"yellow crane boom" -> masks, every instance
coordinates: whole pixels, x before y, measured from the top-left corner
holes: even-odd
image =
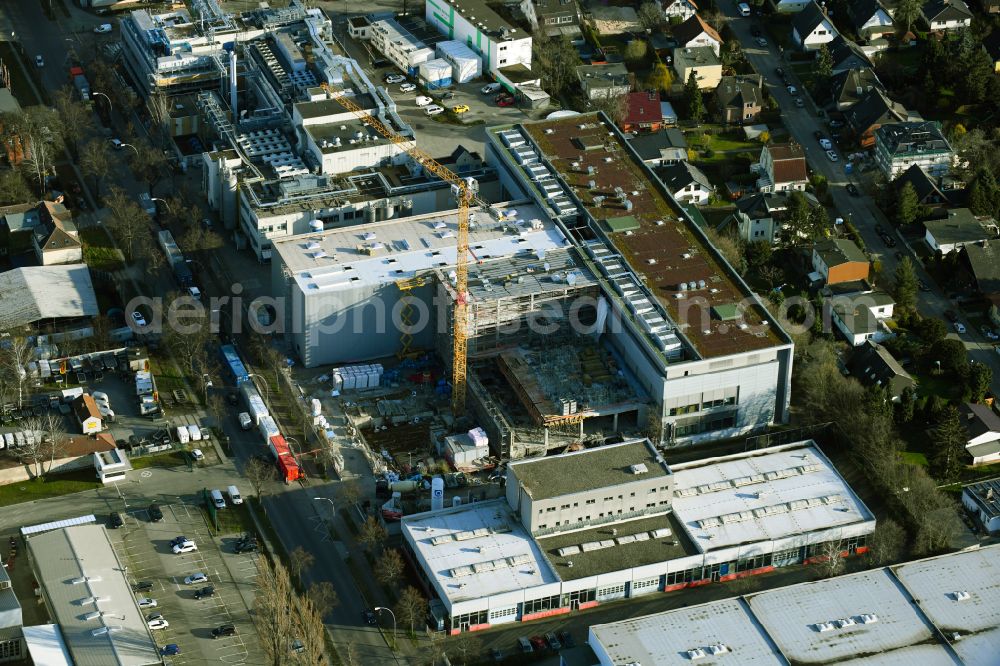
[[[475,180],[461,177],[415,146],[403,148],[417,163],[430,172],[450,184],[457,199],[458,207],[457,251],[456,260],[456,298],[453,320],[452,414],[457,418],[464,413],[466,396],[468,315],[468,266],[470,206],[474,203],[480,206],[485,205],[476,195]],[[333,95],[330,87],[325,83],[321,86],[330,96],[364,123],[397,146],[402,146],[410,141],[370,114],[347,95]]]

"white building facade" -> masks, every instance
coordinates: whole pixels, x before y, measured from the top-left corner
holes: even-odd
[[[451,3],[444,0],[428,0],[425,4],[425,20],[450,39],[464,43],[481,56],[484,72],[494,73],[503,68],[521,64],[530,70],[532,57],[532,38],[519,29],[512,27],[481,0],[457,0]]]

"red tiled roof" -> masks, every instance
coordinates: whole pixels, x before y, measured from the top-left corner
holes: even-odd
[[[627,112],[625,120],[625,124],[635,124],[662,121],[662,113],[660,105],[660,96],[658,92],[649,93],[647,92],[637,92],[633,93],[629,93],[627,103]]]

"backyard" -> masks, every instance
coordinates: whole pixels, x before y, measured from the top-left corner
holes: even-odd
[[[83,245],[83,254],[84,262],[93,270],[111,272],[124,269],[124,262],[120,251],[112,246],[112,242],[105,229],[100,226],[92,226],[80,230],[80,239]]]

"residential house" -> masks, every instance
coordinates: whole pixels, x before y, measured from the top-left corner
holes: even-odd
[[[677,81],[683,84],[687,82],[693,72],[700,90],[715,90],[722,78],[722,62],[718,55],[711,47],[704,46],[689,48],[678,48],[674,50],[673,61],[673,67],[677,76]]]
[[[824,312],[828,319],[854,348],[871,341],[877,343],[894,336],[885,323],[893,315],[894,301],[888,294],[878,291],[835,296],[824,301]]]
[[[966,245],[960,250],[959,259],[972,277],[976,292],[982,297],[995,305],[1000,305],[1000,243],[985,241],[979,244]]]
[[[967,245],[986,242],[998,239],[998,229],[996,221],[989,217],[977,217],[967,208],[955,208],[948,211],[946,217],[924,221],[925,241],[932,251],[948,254]]]
[[[916,195],[918,203],[923,206],[934,207],[942,205],[948,205],[949,201],[947,197],[937,184],[936,179],[931,177],[919,165],[913,165],[897,177],[892,183],[897,192],[907,184],[911,185]]]
[[[687,144],[682,132],[675,128],[668,128],[652,133],[640,134],[633,137],[627,137],[630,145],[636,152],[642,161],[651,167],[668,166],[688,159]]]
[[[698,8],[693,0],[662,0],[661,5],[663,9],[665,17],[669,20],[673,18],[679,18],[683,21],[689,19],[697,13]]]
[[[828,49],[831,55],[832,64],[831,73],[834,76],[848,70],[865,68],[874,69],[874,63],[859,45],[841,35],[837,35],[833,40],[828,43]]]
[[[658,174],[662,182],[679,202],[700,205],[707,204],[714,189],[707,177],[698,168],[686,161],[682,161],[658,170]]]
[[[623,63],[582,65],[575,68],[580,87],[587,99],[591,100],[620,97],[629,93],[632,87],[630,74]]]
[[[678,49],[701,47],[711,47],[717,57],[719,56],[721,47],[723,41],[719,33],[699,16],[696,14],[673,28],[672,34]]]
[[[1000,416],[988,405],[973,403],[965,403],[960,412],[967,436],[966,450],[972,459],[972,465],[995,463],[1000,460]]]
[[[804,191],[808,183],[808,172],[804,152],[801,145],[793,142],[787,143],[766,145],[762,150],[759,162],[751,167],[760,177],[757,182],[757,187],[760,192],[779,192],[795,190]]]
[[[874,147],[875,142],[875,132],[882,124],[917,120],[903,106],[889,99],[881,89],[873,89],[858,102],[844,113],[845,120],[848,126],[854,134],[860,146],[864,148]]]
[[[867,67],[848,69],[832,76],[830,82],[830,103],[837,111],[845,111],[856,104],[868,93],[876,89],[885,91],[874,70]]]
[[[973,16],[966,3],[962,0],[931,0],[924,4],[921,10],[921,16],[932,31],[946,31],[957,30],[969,27]]]
[[[916,381],[905,371],[899,363],[885,347],[872,340],[868,340],[856,348],[851,356],[848,366],[849,372],[865,386],[878,386],[886,390],[893,401],[898,401],[905,389],[915,389]]]
[[[671,103],[667,102],[661,100],[661,117],[662,115],[664,125],[668,127],[676,126],[678,121],[678,116]]]
[[[716,111],[721,122],[729,124],[750,124],[758,120],[763,107],[763,80],[761,75],[737,75],[733,76],[724,76],[715,90],[715,101]]]
[[[522,0],[519,7],[536,35],[540,27],[545,35],[551,37],[567,36],[572,37],[581,34],[580,21],[580,12],[576,0]]]
[[[983,39],[983,47],[994,66],[994,71],[1000,74],[1000,30],[995,30]],[[1000,0],[996,1],[1000,4]]]
[[[660,96],[658,92],[633,92],[628,95],[626,102],[626,108],[621,128],[625,132],[657,132],[664,126],[660,103]]]
[[[469,150],[462,145],[458,145],[447,157],[438,158],[437,161],[457,174],[465,174],[480,171],[484,166],[484,162],[482,156],[477,152]]]
[[[81,428],[82,434],[89,435],[98,433],[103,429],[102,424],[102,417],[95,400],[88,392],[74,399],[72,406],[74,413]]]
[[[868,258],[853,241],[844,238],[822,240],[814,245],[812,256],[812,267],[826,285],[830,285],[868,279],[870,266]]]
[[[79,239],[79,235],[72,219],[72,213],[61,204],[48,201],[39,203],[38,211],[40,223],[34,228],[32,241],[36,256],[41,265],[80,263],[83,259],[82,244]]]
[[[879,0],[854,0],[848,7],[848,14],[851,26],[856,34],[863,40],[876,39],[894,33],[893,19],[890,13]]]
[[[736,211],[721,222],[718,231],[731,230],[742,240],[748,242],[762,241],[772,243],[779,242],[788,229],[787,214],[789,208],[790,192],[776,192],[774,193],[755,193],[744,196],[735,202]],[[810,193],[804,192],[803,195],[811,205],[818,206],[819,202]]]
[[[939,177],[947,175],[955,160],[955,154],[941,130],[940,122],[932,121],[892,123],[880,126],[875,132],[875,160],[888,180],[892,180],[912,166],[919,166],[932,176]]]
[[[831,42],[838,33],[832,21],[823,9],[814,0],[794,16],[792,23],[792,39],[803,50],[817,50],[821,45]]]

